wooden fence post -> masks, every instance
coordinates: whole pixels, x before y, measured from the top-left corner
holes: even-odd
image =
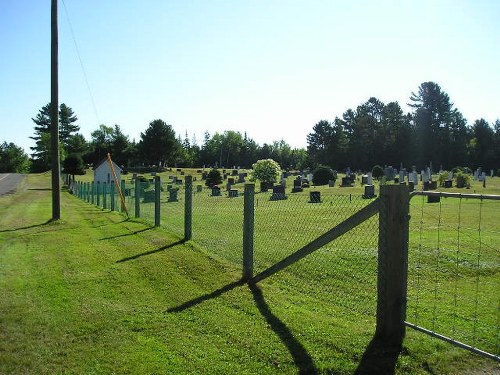
[[[378,294],[377,305],[376,332],[375,336],[387,345],[401,347],[405,334],[405,327],[407,296],[408,252],[409,226],[409,194],[407,185],[381,185],[380,191],[379,234],[378,263],[378,279],[377,284]]]
[[[255,184],[245,184],[244,195],[244,211],[243,234],[243,274],[242,279],[246,281],[250,280],[253,276],[254,258],[254,206]]]
[[[192,201],[193,195],[192,193],[193,189],[192,176],[189,175],[185,177],[185,204],[184,211],[185,209],[184,218],[184,240],[190,240],[192,237]]]
[[[155,186],[155,227],[161,226],[160,225],[160,209],[161,183],[160,176],[155,176],[154,180]]]
[[[137,177],[135,180],[134,202],[135,200],[135,217],[138,218],[140,217],[140,192],[141,184],[139,179]]]

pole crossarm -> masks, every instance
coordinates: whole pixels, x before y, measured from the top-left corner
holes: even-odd
[[[303,258],[343,235],[379,212],[379,197],[359,211],[330,230],[279,262],[258,274],[249,280],[250,283],[256,283],[280,271]]]

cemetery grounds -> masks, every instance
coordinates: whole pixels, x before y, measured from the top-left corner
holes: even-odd
[[[164,185],[160,228],[154,228],[154,203],[141,202],[141,218],[104,210],[64,192],[62,221],[50,224],[50,175],[29,175],[17,193],[0,198],[0,320],[0,373],[301,373],[350,374],[360,368],[375,330],[378,221],[375,217],[306,258],[251,288],[240,282],[241,272],[243,197],[212,197],[196,170],[182,170],[196,177],[194,184],[203,186],[193,197],[193,241],[183,242],[183,192],[180,184],[177,202],[169,201],[168,186],[172,175],[182,179],[178,170],[161,174]],[[408,318],[499,355],[499,224],[499,202],[441,199],[440,204],[428,204],[419,196],[411,200],[408,303]],[[358,181],[354,187],[312,187],[291,195],[293,176],[287,180],[287,200],[272,201],[270,192],[255,194],[255,272],[259,272],[301,247],[369,203]],[[462,374],[478,371],[494,374],[499,364],[408,328],[402,352],[396,362],[396,374]],[[446,189],[463,193],[500,194],[500,177],[488,179],[486,188],[474,181],[470,190]],[[309,190],[321,191],[322,203],[309,203]],[[126,196],[128,209],[133,212],[131,195]],[[243,192],[243,184],[233,186]],[[90,173],[82,178],[91,181]]]

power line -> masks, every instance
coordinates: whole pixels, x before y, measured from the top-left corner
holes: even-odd
[[[95,116],[96,116],[97,122],[99,124],[101,123],[98,114],[91,88],[90,87],[86,72],[79,50],[76,40],[71,21],[70,20],[66,5],[64,0],[62,0],[63,5],[65,12],[66,17],[68,22],[71,34],[75,47],[80,64],[83,74],[86,85],[90,96]]]

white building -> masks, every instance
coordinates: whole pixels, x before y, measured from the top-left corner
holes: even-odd
[[[94,169],[94,181],[100,183],[105,183],[109,184],[114,182],[113,172],[112,171],[108,159],[103,159]],[[117,179],[119,184],[121,184],[121,174],[122,170],[116,163],[112,162]]]

